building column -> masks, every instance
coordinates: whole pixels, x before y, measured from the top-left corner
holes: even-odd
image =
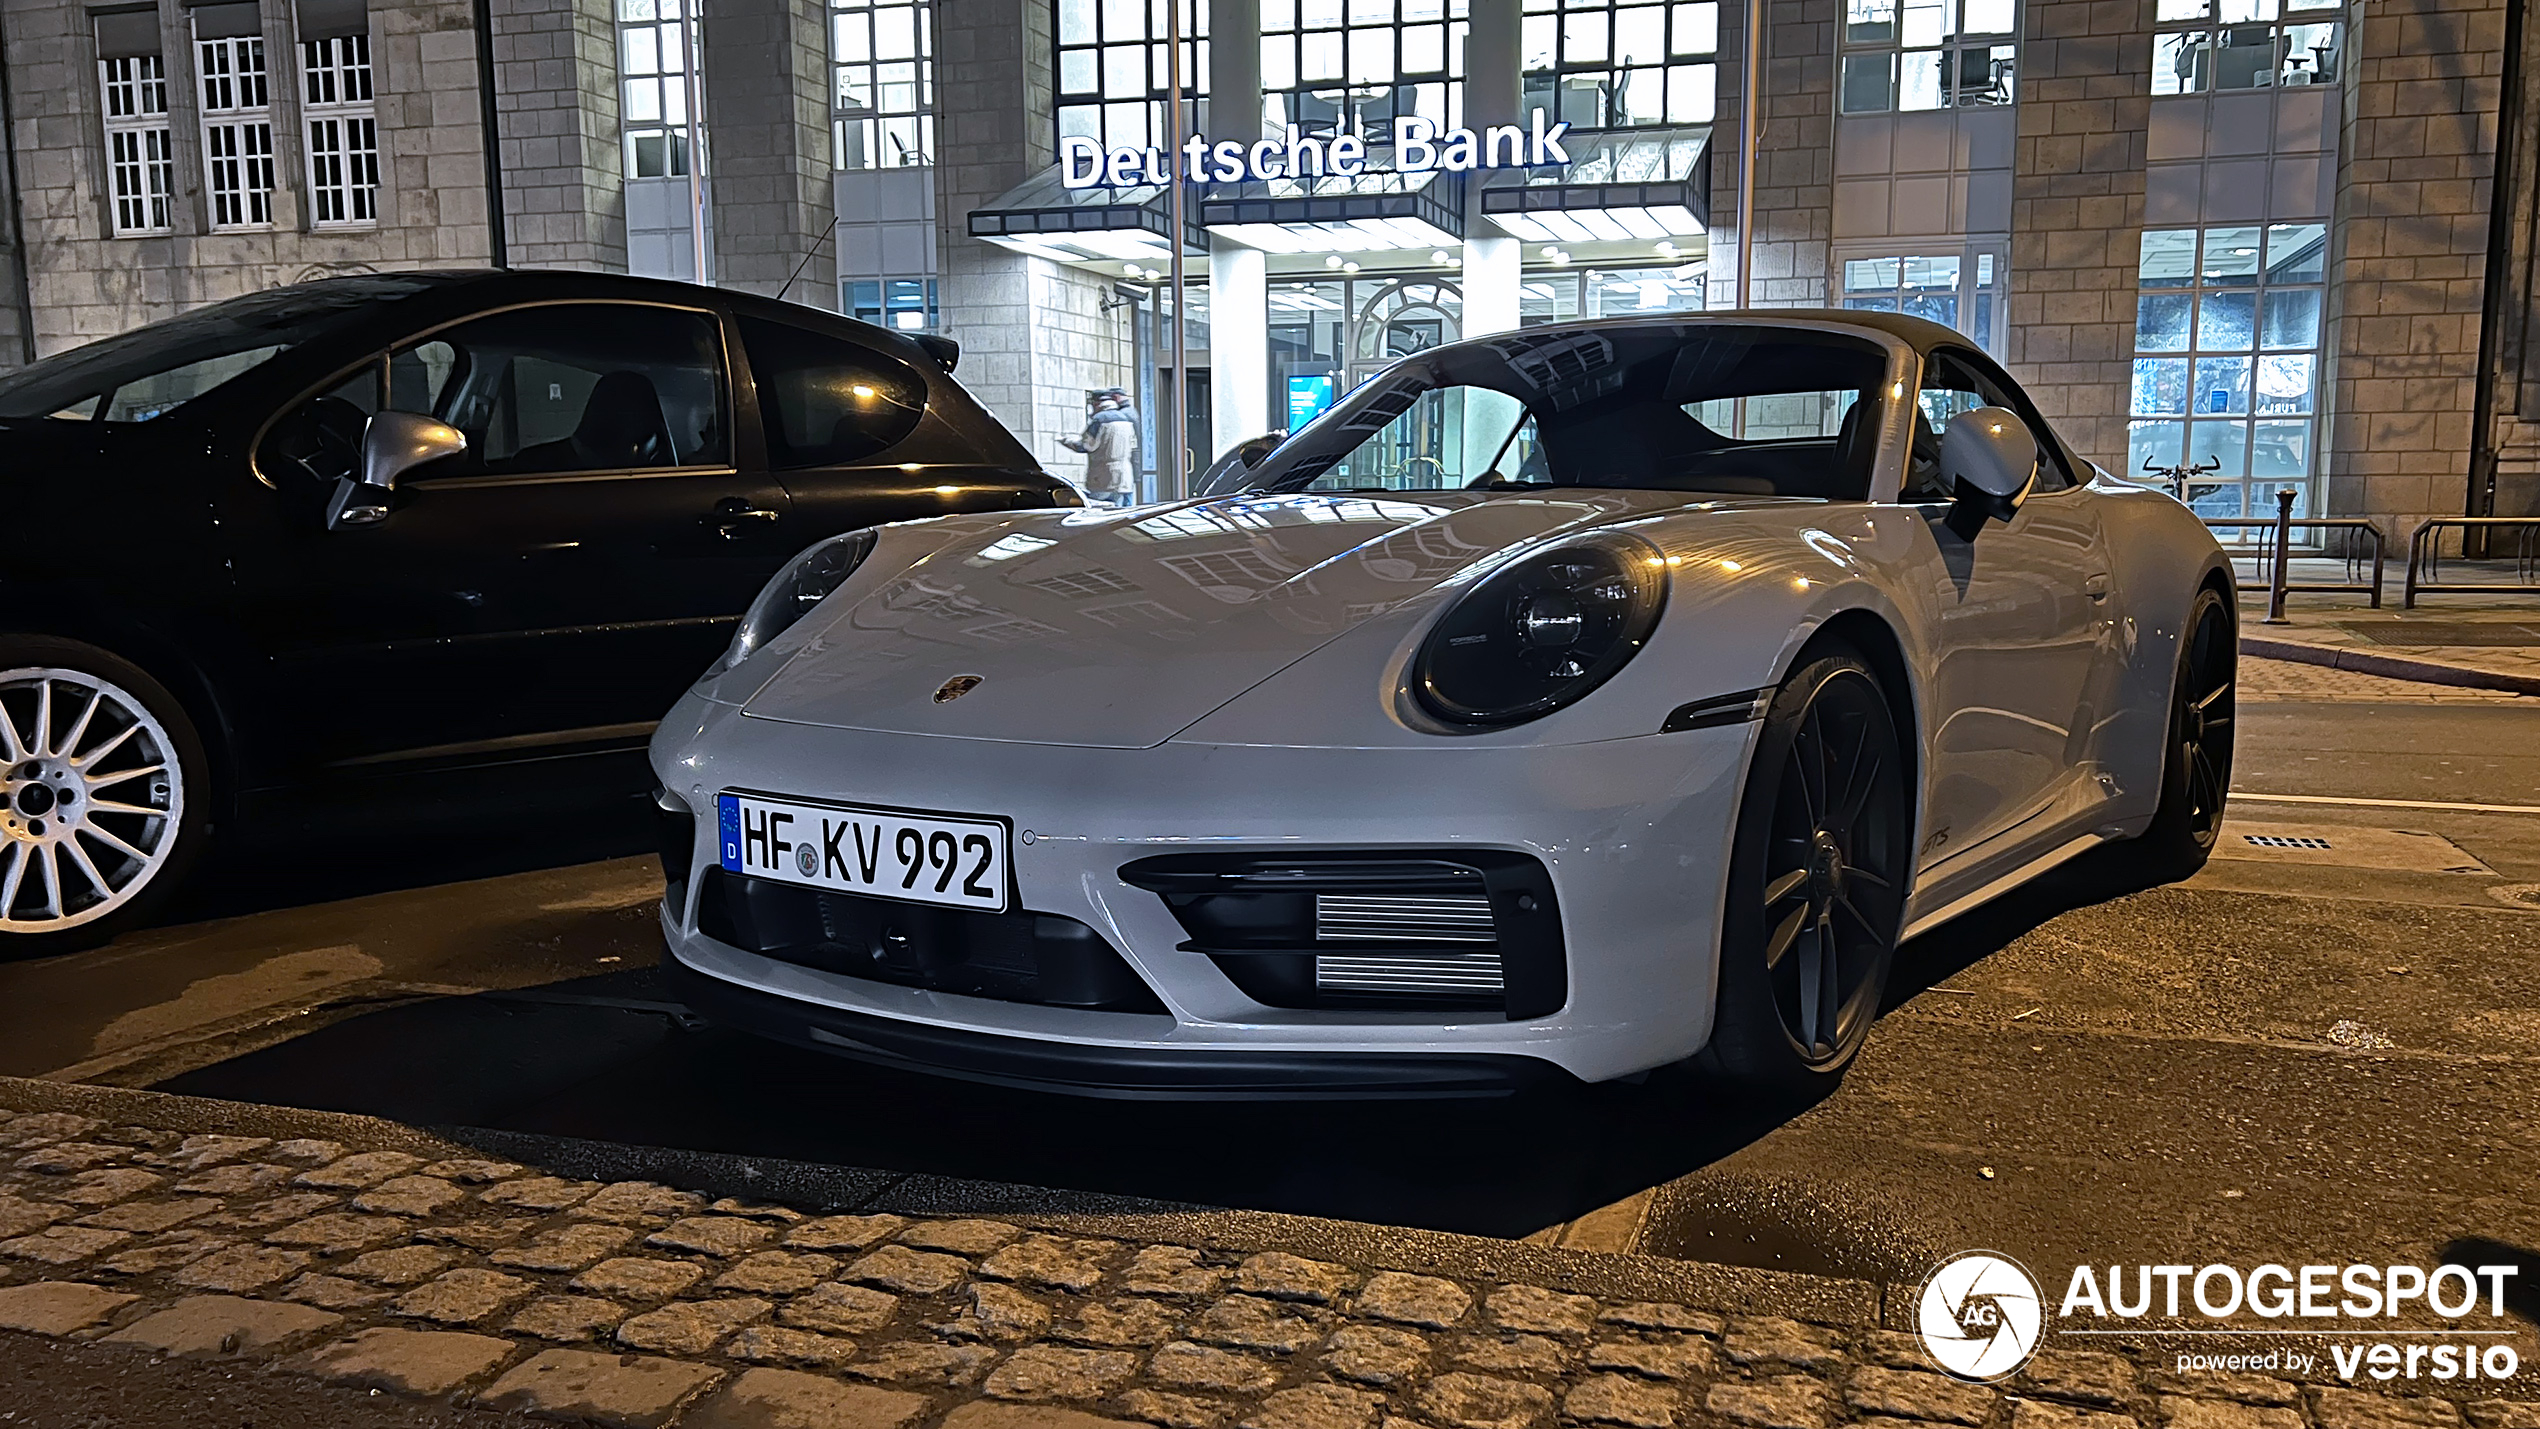
[[[2393,541],[2404,540],[2425,517],[2465,514],[2486,495],[2471,488],[2479,349],[2505,40],[2502,0],[2387,0],[2355,9],[2349,22],[2347,94],[2328,288],[2329,411],[2323,452],[2329,513],[2371,515]],[[2500,469],[2498,515],[2532,499],[2532,478]],[[2507,394],[2498,415],[2515,411],[2517,394]],[[2456,550],[2457,536],[2446,535],[2441,550]]]
[[[702,82],[707,140],[706,165],[717,282],[728,286],[833,310],[837,305],[835,258],[827,239],[834,215],[830,150],[829,66],[826,9],[815,0],[719,0],[702,19]]]
[[[1520,68],[1521,36],[1520,0],[1471,0],[1463,123],[1478,133],[1493,125],[1522,125]],[[1481,186],[1476,175],[1468,178],[1465,238],[1462,257],[1462,336],[1469,338],[1518,328],[1522,256],[1521,241],[1504,233],[1481,213]]]
[[[2150,4],[2137,0],[2111,5],[2098,0],[2031,0],[2021,52],[2019,133],[2014,149],[2007,363],[2042,412],[2086,458],[2116,471],[2125,469],[2150,116]]]
[[[1284,424],[1271,418],[1268,386],[1266,253],[1222,236],[1210,236],[1209,306],[1213,452],[1201,454],[1202,469],[1239,443]],[[1210,0],[1209,94],[1234,97],[1232,101],[1207,100],[1207,135],[1213,141],[1235,140],[1248,144],[1261,137],[1259,45],[1259,0]]]
[[[935,173],[942,330],[962,344],[961,380],[1049,471],[1081,481],[1086,459],[1058,444],[1084,428],[1086,388],[1133,385],[1134,339],[1129,308],[1103,308],[1113,284],[1079,268],[1006,250],[969,235],[968,216],[1054,162],[1054,16],[1047,0],[940,0],[935,4],[938,160]]]
[[[1750,300],[1757,307],[1827,305],[1833,203],[1834,78],[1840,8],[1831,0],[1766,0],[1763,64],[1764,85],[1758,143]],[[1738,233],[1749,217],[1738,211],[1739,145],[1747,6],[1740,0],[1723,0],[1719,12],[1718,101],[1713,129],[1712,212],[1706,267],[1708,307],[1731,308],[1736,302]]]
[[[492,10],[507,244],[510,265],[625,271],[627,262],[616,26],[611,0],[507,0]]]

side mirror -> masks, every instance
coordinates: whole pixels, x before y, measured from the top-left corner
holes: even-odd
[[[1259,466],[1284,439],[1286,434],[1282,432],[1273,432],[1257,436],[1242,443],[1237,450],[1242,466],[1248,470]]]
[[[466,451],[467,439],[461,431],[428,416],[385,409],[369,418],[360,446],[358,471],[354,477],[339,480],[329,502],[325,524],[330,531],[348,525],[376,524],[389,514],[388,498],[402,475],[422,465]]]
[[[2034,485],[2040,457],[2036,437],[2016,414],[2002,407],[1982,406],[1958,414],[1949,423],[1942,442],[1941,469],[1953,497],[1950,525],[1962,535],[1971,538],[1987,519],[2009,521]]]

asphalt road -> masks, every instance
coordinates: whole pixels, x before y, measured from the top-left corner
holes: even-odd
[[[1890,1010],[1840,1093],[1796,1116],[1723,1101],[1678,1080],[1506,1102],[1276,1106],[1089,1102],[892,1074],[691,1024],[663,1009],[651,981],[657,877],[642,856],[538,866],[622,847],[613,818],[558,816],[529,827],[273,865],[196,901],[211,917],[136,934],[97,952],[0,966],[0,1071],[380,1114],[423,1124],[495,1127],[1287,1211],[1765,1265],[1910,1278],[1944,1252],[1987,1245],[2038,1263],[2423,1260],[2460,1236],[2540,1245],[2540,895],[2540,805],[2540,700],[2446,699],[2358,678],[2247,689],[2233,851],[2185,886],[2129,892],[2098,857],[1908,946]],[[2330,850],[2266,849],[2240,835],[2329,841]],[[2428,804],[2530,806],[2530,813],[2418,806]]]

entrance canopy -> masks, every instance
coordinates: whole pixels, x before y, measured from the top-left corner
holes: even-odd
[[[1567,243],[1693,238],[1706,234],[1710,212],[1709,126],[1570,134],[1568,164],[1462,172],[1442,169],[1395,170],[1390,148],[1371,149],[1361,173],[1199,184],[1182,234],[1189,253],[1205,254],[1211,233],[1275,254],[1454,249],[1467,237],[1470,193],[1478,187],[1481,213],[1506,233],[1534,242]],[[1067,187],[1055,165],[969,215],[969,232],[1000,245],[1066,261],[1161,262],[1170,255],[1169,193],[1166,185]]]
[[[1056,167],[1049,168],[967,216],[970,234],[1016,250],[1070,262],[1105,259],[1162,263],[1170,257],[1171,231],[1168,189],[1162,185],[1116,188],[1065,188]],[[1193,208],[1186,208],[1185,251],[1206,252],[1206,233],[1188,220]]]
[[[1482,212],[1503,230],[1527,241],[1557,243],[1693,237],[1707,233],[1710,210],[1710,129],[1706,127],[1615,132],[1572,142],[1574,161],[1560,168],[1499,171],[1489,175],[1482,190]]]
[[[1201,224],[1211,231],[1272,253],[1429,249],[1458,245],[1464,236],[1465,174],[1429,170],[1408,172],[1376,171],[1345,177],[1281,179],[1213,186],[1205,190],[1199,204]]]

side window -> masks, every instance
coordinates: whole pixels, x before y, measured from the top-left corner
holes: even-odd
[[[2001,406],[2013,411],[2037,434],[2039,450],[2038,490],[2059,490],[2075,484],[2060,451],[2034,407],[2022,393],[1987,372],[1984,366],[1951,349],[1940,349],[1926,364],[1918,405],[1917,432],[1902,499],[1909,501],[1947,500],[1949,495],[1939,468],[1940,439],[1954,417],[1979,406]]]
[[[724,465],[731,458],[719,324],[706,313],[633,304],[547,304],[501,312],[460,324],[391,354],[387,387],[392,408],[430,414],[467,434],[469,450],[432,468],[430,475],[574,473]]]
[[[925,410],[926,383],[904,363],[851,342],[785,323],[743,315],[738,320],[755,387],[771,466],[780,470],[839,465],[863,460],[894,446],[915,429]]]

